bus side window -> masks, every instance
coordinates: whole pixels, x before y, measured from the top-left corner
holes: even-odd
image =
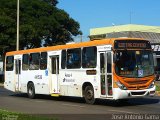
[[[66,63],[66,50],[62,50],[61,56],[62,54],[61,59],[61,68],[64,69],[65,69]]]
[[[24,54],[22,60],[22,70],[28,70],[29,68],[29,55],[28,54]]]
[[[107,73],[111,73],[112,71],[112,61],[111,52],[108,52],[107,55]]]
[[[93,46],[94,47],[87,47],[83,48],[82,57],[82,67],[85,68],[95,68],[97,63],[97,47]]]
[[[47,69],[47,52],[41,52],[40,67],[40,69],[43,70]]]
[[[80,68],[81,66],[81,48],[77,48],[75,49],[69,49],[67,52],[67,68],[69,69],[76,68]]]
[[[14,56],[7,56],[6,61],[6,71],[13,71],[14,63]]]
[[[40,53],[31,53],[30,55],[30,59],[29,63],[30,67],[30,70],[39,70],[39,63],[40,57]]]

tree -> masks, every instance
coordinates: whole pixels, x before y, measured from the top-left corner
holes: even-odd
[[[56,6],[58,2],[57,0],[43,0],[43,1],[48,3],[54,6]]]
[[[58,44],[63,44],[70,41],[74,41],[72,37],[81,34],[80,27],[79,23],[69,16],[65,11],[58,8],[55,6],[59,3],[58,2],[57,0],[20,0],[20,48],[18,49],[30,48],[34,48],[41,47],[42,45],[46,46],[50,46]],[[17,10],[17,0],[0,0],[0,50],[3,50],[7,48],[10,52],[10,50],[15,50],[16,48],[16,32]]]

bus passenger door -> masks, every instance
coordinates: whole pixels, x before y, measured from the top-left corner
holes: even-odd
[[[50,66],[51,64],[51,90],[52,96],[59,96],[59,91],[60,93],[59,88],[59,56],[57,55],[53,56],[50,57],[51,62]]]
[[[100,72],[101,88],[101,96],[104,97],[112,97],[112,87],[113,89],[112,85],[113,87],[112,83],[113,85],[112,72],[112,62],[113,64],[112,59],[112,52],[110,51],[106,51],[108,52],[100,52]]]
[[[16,91],[20,91],[20,82],[21,68],[21,60],[19,59],[15,59],[15,89]]]

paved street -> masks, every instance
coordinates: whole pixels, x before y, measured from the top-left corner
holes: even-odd
[[[29,114],[41,114],[54,115],[58,115],[62,117],[61,115],[66,115],[64,116],[70,115],[69,119],[72,115],[72,118],[74,113],[75,117],[80,116],[84,116],[84,114],[87,119],[86,115],[90,115],[87,117],[92,117],[96,119],[97,118],[93,117],[94,115],[103,117],[101,116],[109,115],[109,116],[111,120],[113,114],[159,114],[160,108],[160,98],[159,96],[151,97],[152,98],[134,99],[128,101],[128,102],[120,104],[112,101],[106,100],[97,100],[96,104],[95,105],[91,105],[85,104],[83,98],[65,97],[55,98],[50,96],[40,95],[38,95],[36,99],[29,99],[26,94],[16,94],[7,90],[2,87],[0,87],[0,109],[17,112]]]

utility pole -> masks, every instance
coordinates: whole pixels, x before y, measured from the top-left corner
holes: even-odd
[[[19,49],[19,0],[17,0],[17,35],[16,48],[17,52]]]

